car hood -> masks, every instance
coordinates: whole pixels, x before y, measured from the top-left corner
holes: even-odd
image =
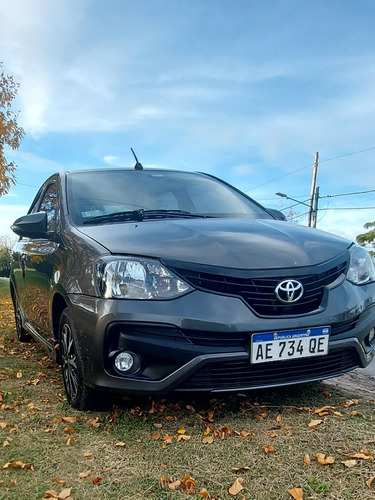
[[[314,265],[331,260],[341,254],[350,246],[351,242],[337,236],[317,230],[281,221],[252,219],[188,219],[130,222],[81,227],[80,231],[104,246],[110,253],[142,256],[207,265],[243,269],[270,269],[289,268]]]

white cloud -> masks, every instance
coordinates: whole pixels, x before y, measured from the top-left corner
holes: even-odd
[[[106,164],[113,165],[119,164],[118,163],[119,157],[111,155],[108,155],[104,157],[103,160]]]

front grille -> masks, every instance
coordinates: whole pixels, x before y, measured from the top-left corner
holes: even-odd
[[[265,387],[279,386],[283,385],[333,377],[361,366],[354,348],[331,352],[326,356],[285,361],[278,361],[261,364],[253,365],[246,361],[219,362],[207,364],[181,385],[177,390],[188,391],[234,390],[254,389]]]
[[[226,332],[191,330],[182,330],[183,333],[188,340],[193,344],[197,346],[206,346],[218,348],[223,348],[226,350],[231,348],[235,348],[241,350],[248,348],[251,333],[247,332]]]
[[[224,268],[191,268],[167,265],[179,276],[196,288],[200,290],[241,297],[257,315],[265,317],[295,315],[300,315],[310,313],[319,309],[322,302],[325,287],[331,284],[345,272],[348,262],[345,260],[330,266],[321,266],[316,268],[311,268],[305,273],[300,269],[296,271],[289,269],[279,273],[273,272],[260,276],[258,272],[232,270]],[[275,294],[275,289],[278,284],[285,279],[295,279],[302,283],[304,290],[303,297],[298,302],[291,304],[282,303],[277,300]]]

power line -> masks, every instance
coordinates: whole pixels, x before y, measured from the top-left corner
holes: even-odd
[[[318,209],[321,211],[326,210],[363,210],[368,210],[375,209],[375,207],[324,207],[326,208],[322,208]]]
[[[331,195],[327,195],[319,196],[319,199],[339,197],[357,195],[366,194],[375,192],[375,190],[368,190],[364,191],[347,193],[343,193]],[[281,210],[286,210],[295,206],[299,204],[305,204],[306,201],[309,201],[307,200],[302,201],[295,204],[289,207],[284,208]],[[273,201],[276,198],[272,198]],[[295,196],[296,198],[299,196]],[[300,196],[301,198],[304,196]]]
[[[247,192],[257,189],[260,187],[278,180],[293,174],[297,172],[312,166],[314,162],[310,162],[310,163],[304,166],[275,178],[265,182],[246,191]],[[375,146],[361,150],[356,151],[321,160],[320,158],[319,163],[325,162],[332,161],[336,159],[342,158],[370,151],[375,150]]]
[[[338,197],[355,195],[364,194],[375,192],[375,190],[369,190],[365,191],[357,192],[346,193],[331,195],[320,196],[320,198],[329,198]]]
[[[320,160],[320,163],[330,161],[341,158],[355,155],[361,153],[373,150],[375,150],[375,146],[366,149],[360,150],[342,155],[337,156],[326,159]]]

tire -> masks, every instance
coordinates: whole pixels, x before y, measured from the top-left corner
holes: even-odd
[[[61,365],[63,380],[67,399],[70,405],[78,410],[85,411],[97,408],[96,396],[98,392],[84,384],[84,365],[80,347],[75,333],[73,324],[69,314],[69,310],[66,308],[61,317],[59,331]]]
[[[15,318],[16,329],[18,340],[21,342],[30,342],[32,338],[30,334],[23,328],[22,315],[18,300],[14,294],[13,298],[13,302]]]

